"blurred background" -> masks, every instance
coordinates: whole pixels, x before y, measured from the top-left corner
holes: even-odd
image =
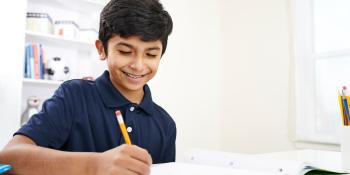
[[[339,150],[339,130],[341,123],[338,100],[338,90],[344,85],[350,85],[347,75],[350,58],[350,23],[350,2],[342,0],[177,0],[160,0],[173,19],[174,29],[169,38],[167,50],[161,61],[159,72],[149,84],[151,88],[154,101],[166,109],[176,122],[178,131],[177,140],[178,158],[190,148],[199,148],[244,153],[262,153],[307,148],[333,150]],[[1,53],[0,62],[0,149],[6,144],[21,124],[21,118],[37,110],[45,99],[49,98],[62,81],[75,78],[97,78],[107,67],[98,57],[93,41],[97,38],[99,13],[107,2],[103,0],[17,0],[17,1],[0,1],[0,49]],[[34,99],[37,104],[29,103]]]

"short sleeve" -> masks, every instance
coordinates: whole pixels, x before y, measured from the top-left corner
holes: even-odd
[[[14,135],[24,135],[30,138],[39,146],[51,148],[58,149],[64,144],[68,137],[72,126],[73,120],[73,114],[72,107],[74,103],[73,97],[73,93],[65,86],[64,82],[55,92],[53,96],[49,99],[44,102],[43,105],[42,110],[38,113],[32,116],[27,123],[20,128]]]
[[[171,121],[169,125],[168,130],[167,144],[165,149],[164,156],[162,162],[163,163],[171,162],[175,162],[176,152],[176,135],[177,131],[176,129],[176,125],[174,121]]]

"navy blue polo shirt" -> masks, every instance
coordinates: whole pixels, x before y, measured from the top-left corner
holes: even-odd
[[[115,114],[115,110],[120,110],[122,114],[131,139],[132,143],[147,150],[152,157],[154,163],[162,163],[175,161],[175,152],[176,126],[174,121],[166,111],[152,101],[151,93],[149,88],[146,84],[143,89],[144,95],[142,102],[138,105],[132,103],[125,98],[112,84],[109,77],[109,72],[105,71],[99,78],[94,81],[82,80],[72,80],[64,82],[56,91],[52,97],[44,102],[42,109],[39,113],[32,116],[29,121],[18,130],[15,134],[25,135],[30,138],[39,146],[65,151],[84,152],[102,152],[116,147],[125,143],[120,130]]]

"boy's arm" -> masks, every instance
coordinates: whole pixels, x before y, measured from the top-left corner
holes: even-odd
[[[8,173],[13,174],[40,175],[63,175],[61,174],[70,175],[74,175],[81,174],[90,175],[125,174],[133,174],[148,175],[150,171],[150,166],[152,162],[151,158],[147,151],[136,146],[123,145],[102,153],[74,152],[65,152],[37,146],[30,138],[20,135],[16,135],[4,149],[0,153],[0,161],[10,165],[14,168]]]
[[[176,137],[177,131],[175,122],[171,122],[169,125],[168,130],[167,141],[168,139],[167,143],[164,156],[162,161],[163,163],[170,162],[175,162],[176,156]]]

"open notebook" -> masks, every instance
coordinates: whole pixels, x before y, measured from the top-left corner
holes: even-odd
[[[268,174],[291,175],[298,175],[329,174],[346,174],[341,170],[337,169],[333,169],[329,167],[317,167],[310,162],[306,162],[298,160],[286,160],[276,159],[268,157],[264,157],[253,155],[239,154],[222,152],[201,150],[192,150],[186,154],[185,159],[186,165],[179,163],[167,164],[169,165],[164,164],[157,167],[151,167],[157,173],[158,169],[161,169],[161,171],[166,172],[165,169],[167,169],[171,172],[173,170],[175,174],[170,175],[187,175],[186,170],[180,173],[176,173],[183,170],[176,170],[179,169],[183,169],[187,166],[196,165],[201,165],[202,167],[198,169],[205,167],[210,169],[216,167],[224,168],[223,171],[227,171],[229,169],[240,171],[250,171],[252,175],[256,173],[261,174],[265,173]],[[195,171],[191,174],[197,173],[198,174],[200,170]],[[233,174],[236,172],[230,172],[228,174]],[[159,175],[157,174],[151,174],[154,175]]]

